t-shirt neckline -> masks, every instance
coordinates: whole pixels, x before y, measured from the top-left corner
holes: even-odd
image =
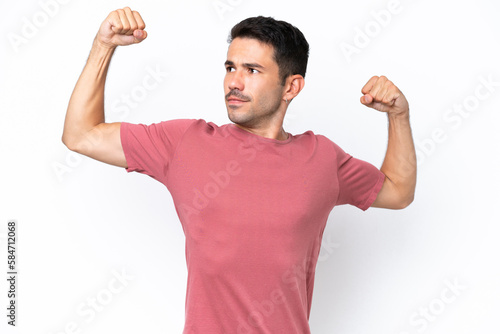
[[[253,137],[260,141],[278,144],[282,145],[291,142],[293,135],[287,131],[288,137],[286,140],[280,140],[271,138],[267,138],[242,129],[235,124],[233,123],[229,123],[228,128],[232,134],[242,139],[246,139],[249,137]]]

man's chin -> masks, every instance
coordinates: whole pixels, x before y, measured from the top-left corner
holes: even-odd
[[[246,115],[243,113],[233,109],[228,108],[228,117],[230,120],[232,122],[236,124],[243,125],[248,124],[250,121],[251,123],[251,118]]]

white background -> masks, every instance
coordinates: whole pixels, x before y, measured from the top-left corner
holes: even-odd
[[[373,13],[386,9],[390,1],[265,1],[259,0],[127,1],[69,1],[62,3],[29,0],[1,2],[0,77],[0,243],[2,272],[6,273],[6,226],[9,219],[17,219],[19,227],[18,327],[6,326],[7,280],[0,280],[0,333],[182,333],[186,282],[183,233],[167,189],[151,178],[92,160],[69,151],[60,141],[67,104],[99,26],[111,10],[128,6],[142,14],[150,36],[142,44],[118,49],[111,64],[106,90],[106,120],[148,124],[174,118],[203,118],[221,125],[227,123],[222,84],[228,32],[232,26],[248,16],[265,15],[291,22],[302,30],[312,47],[305,88],[289,109],[284,128],[295,135],[310,129],[331,139],[351,154],[380,167],[385,154],[387,139],[387,116],[359,104],[360,89],[372,75],[387,75],[405,94],[410,102],[411,122],[419,156],[418,182],[415,200],[405,211],[371,209],[365,212],[345,205],[333,210],[324,233],[323,246],[317,270],[310,324],[313,334],[499,333],[500,292],[498,188],[500,184],[499,133],[500,80],[499,3],[493,0],[455,1],[402,0],[384,27],[378,24]],[[141,89],[143,80],[154,70],[163,73],[153,90]],[[117,271],[134,277],[122,284],[114,280]],[[341,49],[349,43],[358,50],[348,58]],[[89,301],[94,297],[101,302],[92,318]],[[137,99],[127,107],[122,94],[135,94]],[[468,109],[460,116],[452,108],[465,103]],[[496,82],[489,91],[480,79]],[[369,40],[359,37],[368,28]],[[453,291],[447,285],[459,285]]]

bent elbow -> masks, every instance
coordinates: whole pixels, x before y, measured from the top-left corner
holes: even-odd
[[[78,145],[76,140],[73,138],[64,133],[63,134],[61,139],[63,144],[70,150],[76,152],[77,150]]]
[[[400,202],[397,209],[404,209],[408,207],[413,201],[414,200],[414,196],[412,193],[412,195],[408,197],[401,201]]]

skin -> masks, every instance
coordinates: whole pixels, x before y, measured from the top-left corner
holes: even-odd
[[[411,131],[409,116],[409,105],[407,100],[403,93],[386,76],[373,76],[365,85],[360,92],[364,95],[360,98],[360,102],[366,106],[387,114],[389,126],[388,143],[386,154],[384,161],[380,169],[386,177],[382,187],[372,207],[395,209],[403,209],[413,202],[416,185],[417,162],[415,149]]]
[[[64,126],[62,141],[71,150],[109,164],[126,168],[127,164],[120,139],[120,123],[104,123],[104,86],[110,62],[116,47],[140,43],[147,38],[144,21],[138,12],[126,7],[110,13],[101,25],[93,44],[87,63],[78,80],[69,103]],[[228,48],[224,89],[228,117],[240,128],[260,136],[280,140],[287,140],[287,135],[283,128],[283,120],[289,104],[300,92],[304,86],[304,78],[300,75],[291,75],[286,79],[285,86],[280,84],[278,64],[274,60],[273,47],[248,38],[236,38]],[[416,184],[416,155],[410,127],[408,102],[402,92],[389,80],[383,76],[373,76],[362,88],[360,102],[370,108],[387,114],[389,126],[389,131],[387,151],[381,170],[386,175],[382,188],[372,206],[381,208],[400,209],[407,207],[413,200]]]
[[[281,83],[278,64],[274,60],[274,48],[255,39],[243,38],[235,38],[229,46],[225,64],[226,74],[224,81],[224,89],[226,105],[229,119],[241,128],[261,136],[281,140],[286,140],[288,136],[282,126],[288,103],[292,99],[300,92],[304,85],[304,80],[302,76],[296,75],[289,77],[284,86]]]
[[[124,46],[139,43],[147,38],[144,21],[138,12],[132,10],[128,7],[111,12],[102,23],[95,38],[86,64],[76,84],[68,105],[62,138],[63,143],[71,150],[109,164],[126,168],[127,164],[120,138],[120,122],[104,123],[104,89],[107,73],[112,56],[117,46]]]

